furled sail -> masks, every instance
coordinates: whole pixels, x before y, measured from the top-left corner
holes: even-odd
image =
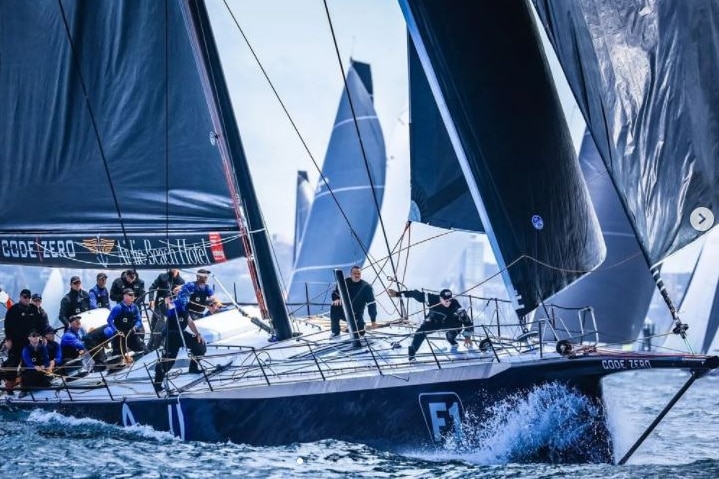
[[[293,263],[296,259],[298,250],[302,240],[302,236],[312,202],[312,193],[309,182],[307,171],[299,170],[297,177],[295,215],[295,229],[293,255]]]
[[[533,0],[602,156],[634,224],[634,228],[650,265],[655,265],[708,230],[719,211],[719,87],[719,0],[701,0],[678,2],[637,2],[633,0]]]
[[[310,313],[318,312],[327,301],[334,283],[333,268],[349,270],[349,266],[363,264],[379,220],[375,199],[381,206],[384,190],[386,167],[386,156],[384,140],[372,99],[371,69],[368,64],[353,61],[347,73],[347,88],[342,95],[322,170],[326,183],[320,179],[304,229],[289,287],[288,304],[296,305],[310,302]],[[362,139],[361,145],[358,137],[357,126]],[[353,116],[353,109],[356,116],[357,128]]]
[[[496,2],[401,0],[401,4],[410,33],[474,200],[518,314],[523,315],[598,265],[604,257],[604,244],[582,175],[529,6],[523,1]]]
[[[219,124],[207,76],[203,72],[197,38],[193,39],[188,2],[95,2],[41,0],[29,2],[0,2],[0,110],[14,119],[0,124],[0,259],[3,263],[88,268],[128,266],[154,268],[206,265],[245,255],[238,225],[239,201],[232,163],[221,155]]]

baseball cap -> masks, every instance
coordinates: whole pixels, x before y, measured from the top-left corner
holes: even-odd
[[[443,299],[447,300],[452,298],[452,291],[449,289],[442,289],[439,294],[439,296]]]

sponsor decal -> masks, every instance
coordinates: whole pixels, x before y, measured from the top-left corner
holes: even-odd
[[[214,261],[217,263],[227,261],[224,250],[221,237],[219,233],[215,232],[211,232],[209,235],[210,247]]]
[[[114,235],[91,237],[78,236],[9,238],[0,240],[0,260],[4,260],[8,263],[25,264],[39,264],[44,263],[54,266],[67,266],[79,263],[101,265],[105,267],[133,266],[155,268],[202,266],[226,261],[230,258],[242,256],[244,249],[240,238],[233,235],[231,243],[218,232],[212,232],[205,235],[171,236],[170,239],[152,236],[132,237],[126,241]]]
[[[432,441],[436,443],[442,443],[449,439],[460,441],[462,437],[462,424],[461,419],[464,413],[461,401],[457,394],[452,392],[439,392],[437,393],[423,393],[419,395],[419,404],[427,426]]]
[[[99,238],[88,239],[82,240],[82,245],[88,250],[93,253],[98,254],[109,254],[112,250],[115,245],[115,240],[111,239],[105,239],[97,237]]]

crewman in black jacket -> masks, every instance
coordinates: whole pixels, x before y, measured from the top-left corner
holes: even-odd
[[[445,335],[454,350],[458,345],[456,338],[462,329],[466,346],[472,345],[473,322],[457,300],[453,298],[452,291],[448,289],[441,290],[439,294],[425,293],[418,290],[398,291],[389,289],[388,294],[392,297],[402,296],[412,298],[420,302],[427,304],[429,311],[423,323],[416,331],[411,344],[408,349],[410,360],[414,360],[417,352],[425,339],[427,332],[447,329]]]

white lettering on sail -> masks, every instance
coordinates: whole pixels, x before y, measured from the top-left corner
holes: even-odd
[[[135,240],[129,240],[129,247],[118,245],[117,250],[122,264],[131,265],[147,265],[151,266],[178,265],[185,265],[189,266],[210,264],[211,260],[208,251],[210,243],[202,240],[198,243],[192,243],[188,244],[186,239],[178,239],[169,244],[163,241],[166,246],[153,247],[151,241],[146,239],[142,243],[143,247],[137,249]]]
[[[5,258],[20,259],[34,259],[40,257],[50,257],[55,258],[59,257],[74,258],[76,254],[73,241],[69,240],[44,240],[37,242],[30,240],[2,240],[0,243],[0,255]]]

